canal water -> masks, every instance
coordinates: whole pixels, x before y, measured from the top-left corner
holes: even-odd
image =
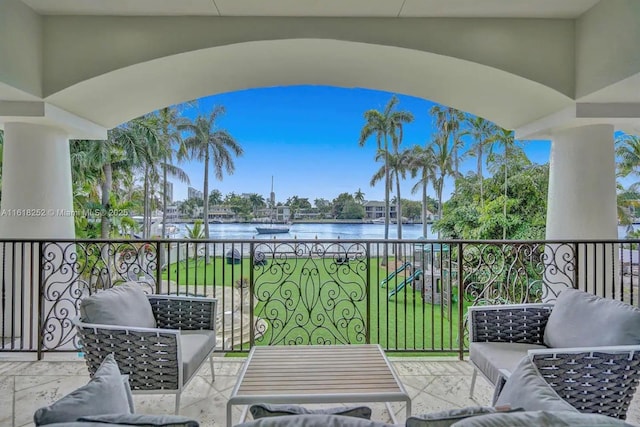
[[[258,234],[255,226],[265,226],[258,224],[230,223],[219,224],[209,224],[210,239],[244,240],[249,239],[291,239],[295,238],[303,240],[317,239],[343,239],[347,240],[356,239],[384,239],[384,224],[353,224],[331,223],[298,223],[289,225],[289,233],[277,234]],[[402,239],[417,239],[422,237],[422,224],[404,224],[402,228]],[[186,226],[193,226],[189,224],[178,224],[178,234],[172,237],[182,238],[187,235]],[[391,224],[389,230],[389,236],[392,240],[397,238],[397,224]],[[427,238],[432,239],[437,238],[437,234],[433,234],[430,225]]]
[[[277,234],[258,234],[255,227],[261,224],[232,223],[216,224],[209,225],[211,239],[245,240],[250,239],[291,239],[295,238],[303,240],[316,239],[366,239],[384,239],[384,224],[355,224],[333,223],[311,223],[291,224],[289,233]],[[404,224],[402,228],[403,239],[412,240],[423,237],[422,224]],[[186,226],[192,227],[192,224],[178,224],[178,233],[171,238],[179,238],[186,237],[187,233]],[[392,240],[397,238],[397,224],[390,224],[389,236]],[[625,226],[618,226],[618,237],[623,240],[627,234]],[[431,225],[429,225],[427,239],[437,239],[437,233],[433,232]]]

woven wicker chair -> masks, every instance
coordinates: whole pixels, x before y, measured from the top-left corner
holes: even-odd
[[[216,299],[175,296],[147,295],[154,316],[157,324],[157,328],[130,327],[85,323],[79,318],[74,320],[91,377],[107,354],[113,354],[123,375],[128,375],[132,393],[176,393],[175,414],[179,412],[181,393],[208,357],[210,363],[212,380],[215,380],[212,356],[216,341],[215,337]]]
[[[640,346],[607,347],[597,351],[582,349],[564,349],[560,352],[556,349],[530,350],[527,356],[537,370],[539,374],[556,393],[561,398],[582,413],[597,413],[624,420],[640,378]],[[509,380],[510,372],[501,369],[501,377],[496,387],[493,399],[494,405],[505,384]]]
[[[495,399],[499,393],[505,377],[524,356],[528,355],[540,373],[561,397],[581,412],[598,413],[625,420],[628,406],[635,392],[640,376],[640,345],[584,347],[574,348],[548,348],[544,341],[544,332],[555,304],[522,304],[520,305],[483,306],[469,307],[470,331],[470,363],[474,368],[470,393],[472,398],[478,372],[496,387]],[[495,354],[488,357],[487,346],[494,346]],[[617,325],[611,325],[612,330]]]

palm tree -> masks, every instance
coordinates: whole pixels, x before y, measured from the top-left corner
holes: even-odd
[[[457,151],[463,146],[459,131],[461,122],[464,120],[464,114],[460,111],[451,107],[446,107],[439,105],[435,105],[430,109],[430,113],[434,116],[438,133],[442,134],[444,139],[448,144],[451,137],[451,147],[450,151],[452,156],[452,170],[456,177],[459,176],[459,167],[460,157]]]
[[[633,232],[633,222],[635,218],[635,212],[638,207],[640,207],[640,183],[632,184],[629,188],[625,188],[618,182],[616,183],[617,191],[617,213],[619,224],[625,226],[627,234]]]
[[[508,166],[511,157],[521,157],[524,153],[521,147],[516,146],[516,142],[512,131],[499,127],[497,132],[492,139],[490,138],[489,143],[491,144],[488,156],[488,161],[492,161],[494,164],[493,168],[495,172],[501,164],[503,168],[504,176],[504,186],[503,219],[503,240],[506,240],[507,216],[508,188]],[[503,156],[497,156],[494,151],[494,144],[503,147]]]
[[[384,156],[385,198],[385,223],[384,238],[388,240],[389,234],[390,205],[389,201],[390,185],[388,162],[389,149],[388,145],[390,136],[392,138],[396,137],[399,145],[402,139],[402,128],[403,124],[413,122],[413,116],[410,112],[402,111],[393,111],[399,101],[395,94],[389,101],[382,112],[374,109],[369,110],[364,113],[365,123],[360,133],[359,145],[362,147],[371,136],[375,134],[378,150],[383,150]],[[385,244],[384,250],[383,261],[387,259],[387,247]],[[399,136],[395,133],[399,131]]]
[[[443,134],[438,134],[433,145],[434,161],[435,179],[433,180],[438,200],[438,219],[442,219],[442,196],[444,185],[445,177],[452,175],[457,178],[453,168],[453,157],[448,142]],[[440,238],[440,232],[438,236]]]
[[[461,133],[461,135],[471,135],[473,142],[469,150],[471,155],[476,156],[476,173],[478,177],[480,185],[480,202],[481,208],[484,207],[483,171],[483,152],[485,148],[489,146],[497,131],[497,126],[492,122],[480,117],[474,116],[469,116],[465,119],[469,126],[469,128]]]
[[[190,136],[184,141],[185,145],[195,158],[204,163],[203,204],[203,219],[205,238],[209,239],[208,197],[209,193],[209,165],[212,161],[216,178],[222,181],[224,172],[231,174],[235,171],[233,156],[239,157],[244,153],[243,149],[227,130],[217,128],[216,121],[225,111],[224,107],[216,106],[208,117],[198,116],[194,122],[184,121],[178,125],[178,130],[187,132]],[[208,251],[205,246],[205,262],[208,262]]]
[[[396,206],[397,232],[397,238],[402,240],[402,215],[400,186],[401,180],[406,177],[406,173],[410,167],[410,163],[411,151],[407,149],[397,153],[389,154],[384,153],[383,150],[379,150],[376,159],[379,160],[387,157],[388,169],[391,172],[390,177],[390,185],[396,184],[396,195],[394,199]],[[370,185],[373,186],[384,177],[385,169],[383,165],[374,175],[371,179]],[[401,245],[397,250],[398,257],[402,257]]]
[[[266,206],[266,202],[263,196],[259,194],[255,193],[251,193],[249,196],[249,200],[252,207],[253,212],[254,216],[257,215],[257,211],[261,208]]]
[[[419,180],[412,189],[412,194],[421,189],[422,216],[423,230],[423,235],[426,239],[428,233],[427,214],[428,209],[427,204],[427,190],[429,182],[435,182],[435,152],[430,144],[423,147],[417,145],[413,147],[409,161],[412,177],[420,176]]]
[[[618,176],[625,177],[631,174],[636,176],[640,176],[640,136],[624,134],[616,139],[616,155],[619,159],[618,166],[619,171]]]
[[[166,237],[166,217],[168,201],[168,174],[177,178],[182,182],[189,184],[189,177],[183,170],[173,165],[174,155],[176,155],[178,161],[188,158],[188,154],[180,133],[177,128],[180,119],[178,109],[174,106],[161,109],[157,112],[159,124],[159,135],[162,147],[162,153],[164,158],[161,166],[162,170],[162,182],[163,188],[162,193],[163,197],[162,204],[163,208],[162,219],[162,237]],[[174,143],[178,147],[174,149]]]
[[[150,148],[158,138],[155,131],[144,118],[137,118],[109,131],[107,141],[73,141],[80,145],[72,157],[75,170],[79,173],[86,175],[95,174],[100,191],[101,202],[100,207],[102,211],[101,218],[100,237],[104,239],[109,238],[111,230],[111,223],[109,215],[110,207],[110,195],[113,187],[114,173],[124,170],[128,171],[132,168],[139,167],[144,164],[150,162]]]
[[[359,187],[358,189],[354,194],[354,200],[360,204],[363,204],[365,199],[364,198],[364,194]]]

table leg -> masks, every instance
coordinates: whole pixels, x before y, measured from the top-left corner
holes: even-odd
[[[228,427],[232,427],[233,423],[232,418],[232,406],[230,402],[227,402],[227,407],[226,426]]]
[[[245,405],[242,412],[239,423],[243,423],[246,420],[247,412],[248,414],[249,406],[247,405]]]
[[[406,402],[406,419],[407,419],[411,416],[412,408],[412,403],[410,397]]]
[[[391,406],[389,402],[385,402],[386,407],[389,413],[391,420],[393,424],[398,424],[398,422],[392,407]]]

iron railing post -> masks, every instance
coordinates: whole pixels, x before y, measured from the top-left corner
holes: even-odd
[[[250,326],[249,324],[250,332],[250,349],[255,346],[255,339],[254,308],[254,254],[255,246],[254,242],[250,242],[250,257],[249,286],[249,304]]]
[[[574,243],[574,262],[573,287],[575,289],[579,289],[579,263],[580,259],[579,254],[579,245],[578,243]],[[557,259],[555,262],[558,263]]]
[[[156,250],[156,273],[155,271],[156,288],[155,292],[156,294],[160,294],[161,290],[161,271],[162,267],[161,262],[161,252],[162,240],[157,241]]]
[[[371,260],[370,243],[366,242],[366,277],[365,281],[366,291],[366,335],[365,339],[367,344],[371,343],[370,329],[371,323],[371,294],[372,290],[371,285]]]
[[[37,359],[38,361],[42,360],[44,333],[44,326],[43,322],[44,316],[44,291],[43,275],[44,267],[43,242],[39,242],[37,251],[39,262],[39,268],[37,272],[38,294],[38,318],[37,329],[38,333],[37,346]]]
[[[463,313],[464,307],[464,300],[463,277],[463,250],[464,244],[459,244],[457,260],[458,266],[457,283],[458,281],[458,331],[459,341],[459,360],[464,360],[464,334],[465,330],[464,325],[464,317]]]

